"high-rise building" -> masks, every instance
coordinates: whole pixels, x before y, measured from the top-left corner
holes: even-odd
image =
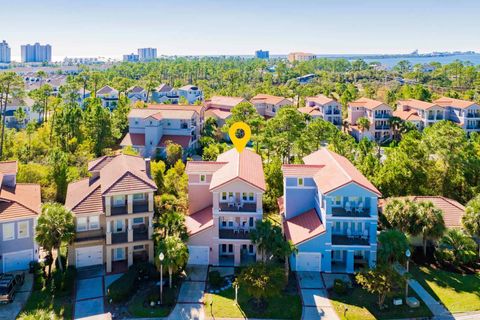
[[[269,59],[269,51],[257,50],[255,53],[255,57],[258,59]]]
[[[142,61],[148,61],[155,60],[157,57],[157,49],[155,48],[139,48],[138,51],[139,60]]]
[[[0,63],[10,63],[11,61],[11,50],[8,44],[4,39],[0,44]]]
[[[38,42],[33,45],[28,44],[21,46],[21,56],[22,62],[51,62],[52,56],[52,49],[49,44],[45,45],[40,45]]]
[[[132,53],[130,54],[123,55],[123,61],[126,62],[138,62],[139,60],[139,55]]]

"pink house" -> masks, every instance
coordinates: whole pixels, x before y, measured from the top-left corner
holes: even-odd
[[[257,220],[261,220],[263,216],[262,199],[266,186],[261,157],[251,150],[246,149],[239,154],[236,149],[232,149],[218,156],[217,161],[191,161],[187,163],[189,207],[186,224],[189,235],[188,246],[190,255],[188,264],[213,265],[223,265],[236,266],[254,261],[260,258],[256,253],[256,248],[250,240],[250,231],[255,228]]]

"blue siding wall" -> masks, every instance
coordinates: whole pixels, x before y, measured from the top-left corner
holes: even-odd
[[[309,178],[304,178],[304,188],[298,187],[296,178],[285,178],[286,182],[285,195],[284,195],[286,204],[285,205],[285,214],[287,219],[294,217],[306,211],[315,207],[315,195],[317,191],[313,179]]]

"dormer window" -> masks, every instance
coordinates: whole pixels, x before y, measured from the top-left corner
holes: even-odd
[[[298,178],[297,182],[298,186],[303,186],[304,184],[304,179],[302,178]]]

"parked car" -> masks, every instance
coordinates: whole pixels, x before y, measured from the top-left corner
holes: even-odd
[[[2,274],[0,277],[0,303],[9,303],[13,302],[16,293],[18,289],[22,286],[24,282],[25,275],[23,272],[18,274]]]

